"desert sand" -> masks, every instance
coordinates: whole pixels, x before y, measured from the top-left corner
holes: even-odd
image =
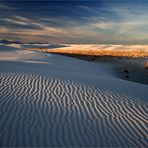
[[[92,63],[65,56],[37,52],[18,49],[1,45],[0,48],[0,146],[5,147],[9,146],[14,147],[27,147],[64,146],[71,146],[69,147],[79,146],[90,147],[88,146],[109,147],[147,147],[148,145],[147,139],[148,133],[147,125],[148,121],[148,85],[141,84],[120,79],[115,76],[111,68],[105,65],[96,63]]]
[[[44,52],[55,53],[72,54],[77,55],[100,56],[106,56],[123,57],[135,57],[133,58],[142,57],[148,57],[148,45],[123,45],[101,44],[63,44],[63,46],[61,47],[57,47],[59,46],[52,48],[47,47],[37,48],[31,48],[31,50],[36,50]],[[28,49],[29,51],[29,48],[25,48]]]

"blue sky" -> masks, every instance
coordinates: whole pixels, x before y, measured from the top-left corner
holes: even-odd
[[[79,1],[74,1],[70,0],[64,1],[38,1],[15,1],[11,0],[7,1],[0,1],[0,39],[4,38],[14,40],[20,40],[26,42],[30,42],[37,41],[53,43],[79,43],[118,44],[148,44],[148,1],[144,0],[111,0],[85,1],[87,0]]]

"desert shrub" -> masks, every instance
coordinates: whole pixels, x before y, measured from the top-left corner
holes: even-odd
[[[144,63],[144,68],[147,69],[148,69],[148,61]]]

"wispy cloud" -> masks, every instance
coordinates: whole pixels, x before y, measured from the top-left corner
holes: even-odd
[[[110,22],[100,22],[92,24],[92,26],[97,27],[101,29],[105,29],[104,30],[108,29],[112,29],[114,27],[114,23]]]
[[[0,17],[0,31],[3,36],[11,36],[19,38],[23,40],[39,40],[60,43],[107,43],[138,43],[136,42],[145,43],[148,39],[148,34],[147,36],[148,28],[148,11],[147,7],[143,6],[142,7],[138,6],[119,4],[106,2],[105,4],[100,2],[101,5],[96,5],[90,6],[85,3],[77,4],[72,5],[72,4],[61,3],[61,5],[53,5],[53,2],[51,7],[41,2],[42,6],[38,6],[33,3],[36,6],[30,6],[28,2],[28,7],[26,7],[20,3],[20,10],[18,9],[13,13],[9,15],[5,15],[6,11],[2,11],[3,13],[2,17]],[[6,8],[7,6],[1,5],[0,7]],[[26,4],[26,2],[22,4]]]
[[[4,4],[0,3],[0,9],[9,10],[14,10],[15,8],[8,6]]]
[[[10,16],[12,17],[4,18],[0,18],[1,23],[4,23],[5,25],[5,21],[7,25],[9,23],[11,25],[8,25],[11,29],[15,28],[13,29],[17,28],[19,29],[20,28],[24,28],[22,27],[29,29],[40,29],[44,28],[44,27],[43,23],[36,20],[30,19],[25,17],[19,16]]]
[[[0,20],[5,21],[6,21],[6,22],[18,24],[22,25],[26,25],[27,23],[23,21],[15,20],[14,20],[10,18],[5,18]]]
[[[0,33],[5,33],[9,32],[9,29],[8,29],[4,27],[0,27]]]

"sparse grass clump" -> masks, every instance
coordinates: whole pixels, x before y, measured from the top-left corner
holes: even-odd
[[[148,61],[144,63],[144,68],[147,69],[148,69]]]

